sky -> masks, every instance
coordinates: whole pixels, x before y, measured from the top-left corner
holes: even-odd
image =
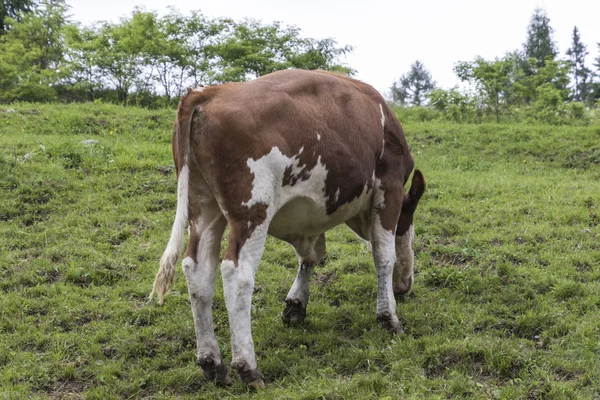
[[[332,37],[341,45],[351,45],[355,50],[343,60],[358,72],[355,77],[372,85],[382,93],[386,92],[395,80],[408,71],[412,63],[417,59],[422,61],[440,87],[449,88],[459,83],[452,69],[456,62],[473,60],[477,55],[489,59],[503,56],[506,52],[521,48],[526,36],[527,25],[535,8],[540,7],[547,11],[561,57],[565,57],[566,50],[570,47],[573,27],[578,26],[582,41],[588,48],[587,64],[590,68],[598,54],[598,43],[600,39],[600,0],[447,0],[395,1],[373,0],[367,1],[345,0],[307,0],[297,1],[275,0],[107,0],[100,1],[79,0],[67,0],[73,20],[87,24],[100,20],[118,21],[120,17],[130,14],[135,6],[142,6],[147,10],[165,13],[168,6],[174,6],[182,12],[197,10],[210,17],[229,17],[237,20],[252,18],[268,23],[275,21],[299,27],[303,36],[318,39]]]

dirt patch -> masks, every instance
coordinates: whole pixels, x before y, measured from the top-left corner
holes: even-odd
[[[445,253],[434,251],[431,254],[432,258],[437,261],[438,264],[455,266],[460,267],[466,267],[470,265],[477,265],[477,261],[472,257],[468,255],[460,253]]]
[[[337,275],[335,271],[329,271],[331,272],[320,273],[316,273],[314,277],[315,286],[316,285],[320,287],[324,287],[328,285],[334,281],[336,279]]]
[[[46,393],[48,399],[83,399],[85,390],[90,387],[89,383],[80,382],[76,381],[58,381],[54,387]]]

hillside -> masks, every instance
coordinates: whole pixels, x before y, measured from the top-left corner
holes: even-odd
[[[268,388],[259,395],[247,393],[236,376],[232,388],[223,389],[203,381],[201,369],[195,365],[195,337],[184,276],[180,270],[164,305],[145,304],[175,215],[176,185],[170,146],[174,110],[148,110],[102,104],[42,105],[24,103],[0,108],[0,397],[19,398],[224,398],[242,395],[257,398],[349,399],[356,398],[499,398],[590,399],[600,397],[600,228],[600,126],[567,127],[502,124],[463,125],[440,122],[409,122],[403,125],[418,168],[422,170],[429,186],[416,214],[416,271],[413,292],[397,304],[406,335],[392,336],[375,321],[376,276],[368,249],[344,226],[329,233],[326,263],[315,271],[306,325],[296,328],[283,327],[280,317],[286,295],[295,275],[297,262],[292,248],[270,237],[256,278],[257,290],[253,299],[253,330],[259,366]],[[230,363],[229,330],[219,274],[213,310],[217,337],[225,360]]]

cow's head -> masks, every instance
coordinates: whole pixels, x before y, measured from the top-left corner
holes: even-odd
[[[396,233],[396,262],[393,274],[393,290],[395,295],[402,295],[408,293],[412,287],[414,268],[414,253],[413,249],[414,237],[414,233],[413,216],[419,201],[425,190],[425,181],[423,175],[420,170],[415,170],[409,191],[404,196],[401,214],[398,223]]]

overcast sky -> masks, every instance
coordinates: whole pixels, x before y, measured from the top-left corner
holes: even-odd
[[[554,32],[554,39],[563,58],[570,45],[573,26],[577,26],[589,52],[587,63],[589,68],[597,56],[600,39],[600,0],[452,0],[391,1],[377,0],[364,1],[348,0],[306,0],[289,2],[284,0],[107,0],[100,1],[79,0],[67,0],[73,19],[87,24],[99,20],[117,21],[119,17],[130,14],[135,5],[163,13],[168,6],[174,6],[184,13],[190,10],[200,10],[204,15],[212,17],[230,17],[239,20],[248,17],[261,20],[266,23],[276,21],[298,26],[305,37],[319,38],[332,37],[341,45],[351,44],[355,49],[345,62],[358,71],[356,77],[374,86],[381,92],[387,91],[394,80],[407,71],[416,59],[422,60],[440,86],[448,88],[458,83],[452,68],[457,61],[473,60],[477,55],[490,59],[521,47],[525,39],[528,22],[537,5],[547,10]]]

